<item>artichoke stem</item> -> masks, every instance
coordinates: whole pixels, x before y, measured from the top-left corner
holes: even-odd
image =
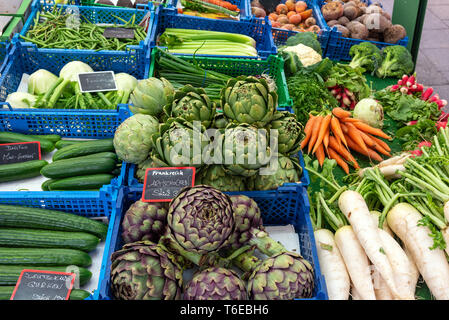
[[[245,252],[233,259],[234,266],[235,265],[243,271],[249,274],[259,266],[262,261],[256,257],[251,254],[253,253],[249,252]]]
[[[264,254],[271,257],[272,256],[279,253],[287,252],[287,249],[280,243],[276,241],[269,237],[268,233],[259,229],[251,228],[250,232],[251,238],[249,241],[250,244],[255,246]]]

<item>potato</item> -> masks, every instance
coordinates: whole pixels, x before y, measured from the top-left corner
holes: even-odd
[[[327,24],[329,27],[333,27],[334,25],[339,24],[338,20],[330,20],[332,21],[328,21]]]
[[[252,14],[256,17],[259,18],[263,18],[267,15],[266,14],[265,10],[257,7],[251,7]]]
[[[343,16],[344,11],[343,6],[340,2],[332,2],[325,4],[321,9],[323,16],[326,21],[334,20],[338,20],[341,16]]]
[[[384,17],[381,13],[372,13],[367,15],[364,20],[364,24],[368,30],[383,33],[386,29],[392,25],[391,21],[390,21]]]
[[[344,26],[348,23],[350,22],[350,18],[349,20],[346,16],[344,16],[340,17],[337,21],[339,25],[340,24]]]
[[[405,28],[401,25],[395,24],[397,25],[393,25],[385,30],[383,34],[385,42],[395,44],[400,40],[406,37],[406,32]]]
[[[337,24],[332,27],[339,29],[337,30],[342,33],[342,37],[348,38],[350,35],[350,31],[344,26]]]
[[[312,27],[310,26],[316,25],[316,19],[312,17],[310,17],[306,19],[304,23],[306,27]]]
[[[367,28],[364,24],[361,23],[356,21],[352,21],[346,25],[351,34],[351,38],[364,40],[368,38],[369,34],[369,32]]]
[[[276,9],[276,13],[279,14],[287,14],[289,10],[288,11],[288,7],[284,4],[281,4],[277,5]]]

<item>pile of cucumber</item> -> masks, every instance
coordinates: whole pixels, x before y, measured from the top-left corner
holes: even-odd
[[[51,163],[43,167],[40,171],[41,174],[49,179],[42,184],[41,188],[45,191],[87,190],[98,191],[102,186],[111,182],[111,179],[120,174],[121,164],[115,152],[112,139],[107,139],[75,142],[62,140],[57,143],[57,147],[61,147],[53,155]]]
[[[5,143],[30,142],[39,141],[42,154],[50,153],[57,149],[53,155],[51,164],[45,160],[35,160],[18,163],[0,165],[0,183],[14,181],[31,178],[43,175],[49,179],[44,182],[41,187],[43,191],[64,191],[71,190],[98,191],[102,186],[110,183],[112,179],[120,174],[121,168],[121,163],[115,153],[112,138],[96,140],[64,140],[58,135],[28,135],[20,133],[10,132],[0,132],[0,144]]]
[[[31,269],[64,272],[68,271],[73,272],[73,266],[78,267],[76,272],[80,285],[86,284],[93,275],[87,268],[92,264],[92,260],[88,252],[94,250],[100,242],[106,238],[108,226],[104,223],[73,214],[54,210],[50,210],[12,205],[0,205],[0,300],[9,299],[20,274],[23,269]],[[72,291],[69,299],[85,299],[90,295],[88,291],[76,289]]]

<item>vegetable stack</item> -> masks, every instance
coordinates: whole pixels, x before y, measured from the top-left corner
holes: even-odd
[[[372,127],[357,119],[351,118],[351,113],[340,108],[333,108],[332,114],[328,113],[317,114],[317,116],[311,115],[305,127],[305,132],[306,136],[301,143],[301,150],[308,146],[307,152],[315,154],[322,167],[326,154],[330,159],[335,159],[347,174],[349,174],[349,168],[348,163],[358,170],[359,167],[357,160],[351,155],[350,149],[368,157],[371,160],[382,161],[382,157],[378,154],[380,153],[389,157],[391,149],[388,144],[379,138],[391,140],[392,138],[384,133],[381,129]]]

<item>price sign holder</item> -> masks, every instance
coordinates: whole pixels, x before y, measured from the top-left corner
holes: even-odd
[[[113,27],[107,27],[109,28],[105,28],[103,35],[106,38],[128,39],[133,39],[135,38],[135,34],[134,30],[129,28]]]
[[[0,144],[0,165],[5,164],[10,164],[23,162],[35,160],[41,160],[41,150],[39,140],[34,142],[26,142],[14,143]]]
[[[113,71],[100,71],[101,72],[78,73],[78,81],[80,88],[81,93],[89,92],[94,92],[117,91],[117,86],[115,80],[115,76]]]
[[[148,168],[145,173],[145,176],[143,190],[141,201],[146,202],[170,202],[179,192],[179,191],[185,187],[194,186],[196,167],[165,167],[163,168]]]
[[[73,287],[76,275],[74,273],[50,271],[43,270],[23,269],[20,275],[10,300],[68,300]]]

